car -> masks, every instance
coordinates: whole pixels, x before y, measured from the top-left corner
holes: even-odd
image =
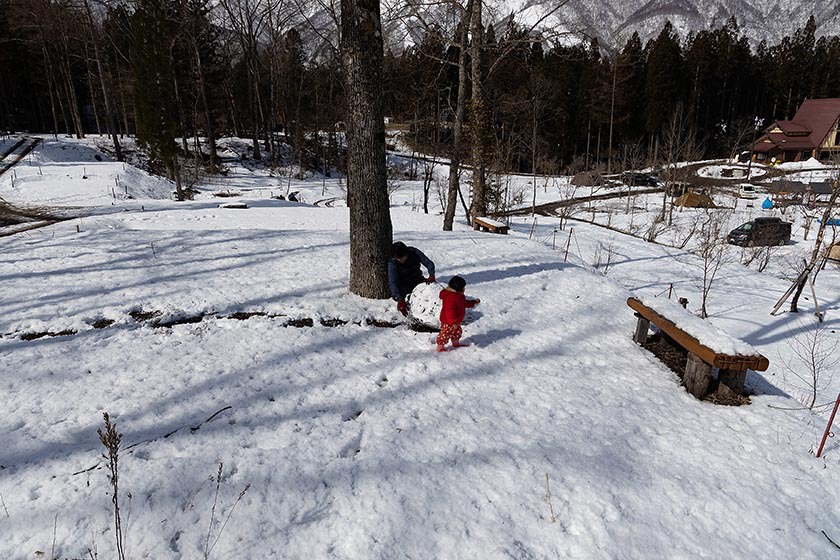
[[[755,187],[751,185],[743,185],[740,189],[740,195],[739,193],[740,198],[745,199],[750,199],[750,200],[758,198],[758,193]]]
[[[790,240],[792,223],[783,221],[777,217],[761,217],[749,222],[745,223],[734,229],[728,234],[727,239],[728,243],[744,247],[751,246],[760,246],[783,245],[787,244]]]
[[[651,174],[636,172],[623,172],[621,178],[624,184],[632,186],[637,186],[654,187],[658,186],[658,180]]]

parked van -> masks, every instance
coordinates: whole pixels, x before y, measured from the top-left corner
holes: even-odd
[[[752,185],[744,185],[740,187],[740,195],[739,193],[740,198],[749,200],[756,199],[758,196],[756,188]]]
[[[742,246],[759,246],[782,245],[787,244],[790,240],[792,223],[782,221],[777,217],[761,217],[746,223],[733,230],[728,234],[727,241],[731,244]]]

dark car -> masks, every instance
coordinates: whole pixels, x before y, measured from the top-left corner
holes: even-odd
[[[658,182],[656,178],[650,174],[638,172],[625,172],[621,174],[621,179],[624,184],[632,186],[637,186],[654,187],[658,186]]]
[[[782,221],[779,217],[762,217],[746,223],[733,230],[728,234],[727,241],[731,244],[742,246],[759,246],[782,245],[787,244],[790,240],[792,223]]]

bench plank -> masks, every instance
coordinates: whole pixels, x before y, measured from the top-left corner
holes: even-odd
[[[635,310],[638,314],[653,323],[663,332],[688,351],[707,364],[722,369],[738,371],[745,371],[749,369],[756,371],[766,371],[769,366],[769,360],[762,355],[734,355],[718,353],[705,345],[678,327],[671,321],[648,307],[638,299],[631,297],[627,300],[628,306]]]
[[[503,234],[507,234],[510,226],[487,217],[475,217],[473,220],[473,229],[476,230],[481,229],[484,231],[489,231],[493,233]]]

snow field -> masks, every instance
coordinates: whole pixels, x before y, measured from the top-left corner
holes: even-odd
[[[467,279],[466,294],[483,302],[468,312],[463,337],[474,346],[441,354],[434,353],[433,334],[365,325],[364,318],[400,321],[392,301],[367,301],[347,293],[349,247],[346,208],[325,208],[247,197],[248,210],[219,210],[216,201],[142,203],[146,210],[85,217],[77,234],[76,220],[0,240],[0,366],[4,413],[0,418],[0,493],[10,515],[0,514],[0,558],[28,558],[55,545],[56,557],[84,557],[94,541],[101,557],[113,554],[111,501],[96,430],[107,410],[124,436],[120,472],[128,558],[203,558],[218,462],[224,463],[216,520],[228,514],[242,489],[250,484],[213,550],[211,558],[780,558],[827,558],[835,549],[819,531],[835,532],[838,518],[838,457],[833,446],[821,461],[808,453],[821,434],[826,419],[799,410],[777,370],[774,354],[790,354],[783,341],[799,317],[767,315],[789,282],[731,263],[709,300],[713,323],[769,355],[771,371],[749,375],[752,405],[734,408],[698,402],[680,387],[677,376],[631,341],[635,320],[625,301],[632,290],[650,298],[672,284],[697,307],[698,265],[692,254],[577,222],[570,262],[550,246],[555,222],[541,218],[530,241],[531,219],[515,221],[510,236],[440,230],[440,217],[392,207],[395,238],[420,248],[436,262],[439,283],[458,273]],[[202,322],[158,329],[129,315],[137,310],[161,312],[160,320],[206,314]],[[587,266],[597,244],[616,239],[616,256],[606,276]],[[24,341],[20,333],[77,329],[76,335]],[[826,270],[830,327],[838,305]],[[314,318],[314,327],[283,326],[286,318]],[[338,318],[351,323],[331,328],[319,324],[318,318]],[[225,318],[236,312],[265,312],[245,320]],[[104,317],[116,323],[98,330],[91,324]]]

